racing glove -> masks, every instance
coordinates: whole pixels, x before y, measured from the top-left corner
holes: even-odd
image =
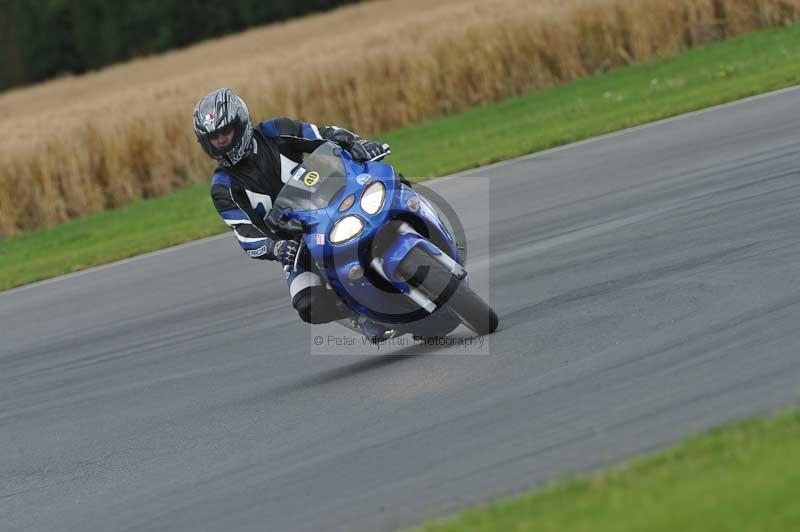
[[[274,243],[272,250],[272,254],[275,260],[279,261],[285,268],[293,266],[298,250],[298,243],[293,240],[279,240]]]
[[[354,159],[355,160],[361,162],[375,160],[390,153],[389,145],[380,143],[375,141],[370,141],[363,139],[354,144],[349,150]]]
[[[363,139],[357,135],[343,128],[337,128],[325,136],[329,139],[350,152],[354,160],[361,162],[373,160],[390,153],[389,145]]]

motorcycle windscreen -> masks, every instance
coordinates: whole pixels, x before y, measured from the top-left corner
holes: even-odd
[[[296,212],[321,209],[327,207],[332,199],[336,197],[346,184],[346,173],[344,163],[340,155],[341,149],[334,144],[326,142],[304,158],[302,165],[297,168],[275,199],[275,207]]]

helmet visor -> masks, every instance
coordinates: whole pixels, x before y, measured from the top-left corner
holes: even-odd
[[[225,126],[207,134],[206,136],[209,142],[214,149],[227,151],[234,143],[235,132],[236,128],[234,124],[230,124]]]
[[[217,129],[207,133],[203,133],[198,136],[210,155],[215,156],[223,156],[236,147],[243,138],[246,126],[237,116],[233,121]]]

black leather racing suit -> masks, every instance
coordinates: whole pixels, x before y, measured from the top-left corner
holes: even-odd
[[[212,179],[211,194],[216,209],[225,222],[229,225],[245,253],[253,259],[277,260],[272,251],[278,235],[273,234],[264,222],[264,218],[271,208],[275,198],[296,167],[302,162],[303,154],[311,152],[328,139],[339,143],[359,138],[346,130],[332,126],[318,127],[310,123],[284,118],[275,118],[259,123],[254,127],[253,144],[251,153],[234,166],[217,168]],[[311,323],[322,323],[351,316],[352,312],[343,304],[332,290],[326,288],[320,277],[311,267],[307,260],[302,260],[300,270],[290,272],[287,277],[292,305],[298,312],[302,320]]]

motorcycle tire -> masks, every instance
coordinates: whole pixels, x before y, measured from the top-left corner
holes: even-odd
[[[434,257],[419,247],[415,247],[409,253],[400,266],[401,272],[409,284],[419,289],[438,306],[443,306],[460,319],[463,324],[479,335],[490,334],[496,330],[499,324],[498,316],[490,306],[466,284]]]

